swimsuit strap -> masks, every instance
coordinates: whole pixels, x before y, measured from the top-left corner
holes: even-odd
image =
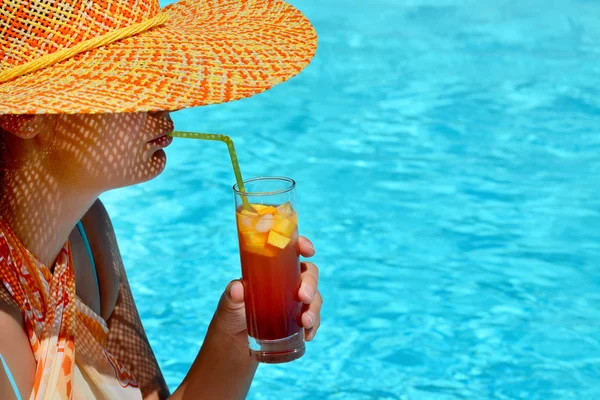
[[[1,354],[0,355],[0,362],[2,363],[3,367],[6,372],[8,379],[12,387],[15,394],[17,400],[22,400],[21,396],[15,381],[9,370],[8,366],[5,361]]]
[[[77,227],[81,236],[82,236],[84,242],[91,262],[92,268],[98,289],[100,291],[100,287],[97,272],[95,263],[90,244],[89,243],[85,230],[81,221],[77,221]]]

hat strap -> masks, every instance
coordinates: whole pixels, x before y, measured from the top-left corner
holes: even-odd
[[[34,72],[65,60],[80,53],[94,49],[137,34],[163,24],[168,20],[168,14],[164,13],[160,13],[152,18],[137,24],[111,31],[105,34],[79,43],[72,47],[59,50],[23,64],[14,67],[0,73],[0,84],[26,74]]]

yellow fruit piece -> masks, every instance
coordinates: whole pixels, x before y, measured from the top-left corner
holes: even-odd
[[[263,245],[247,245],[243,248],[247,251],[256,254],[269,257],[272,257],[276,254],[274,250],[270,248]]]
[[[277,207],[277,213],[284,217],[286,217],[292,215],[294,212],[290,202],[287,202]]]
[[[278,211],[275,207],[268,205],[255,204],[251,204],[251,206],[259,215],[274,214]]]
[[[261,204],[253,204],[251,203],[250,205],[252,209],[253,209],[257,212],[264,208],[269,207]]]
[[[274,231],[270,231],[268,236],[267,243],[272,246],[276,247],[280,249],[285,249],[287,245],[291,242],[291,239],[278,233]]]
[[[259,232],[251,231],[253,232],[248,232],[243,234],[243,243],[246,245],[259,245],[264,246],[267,241],[268,237],[268,233]]]
[[[260,214],[258,215],[274,214],[278,211],[277,210],[276,208],[272,206],[269,206],[262,209],[258,212]]]
[[[296,228],[296,224],[291,220],[287,218],[276,218],[272,228],[271,229],[276,232],[281,234],[289,238],[291,237],[294,232]]]
[[[268,238],[268,234],[260,232],[247,232],[242,235],[242,246],[244,250],[257,254],[265,256],[272,256],[276,254],[273,251],[265,246]]]
[[[257,204],[250,204],[251,208],[257,213],[263,209],[268,207],[267,205]]]

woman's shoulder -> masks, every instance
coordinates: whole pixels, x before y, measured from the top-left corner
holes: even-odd
[[[109,215],[102,201],[98,197],[95,201],[84,215],[81,220],[85,227],[90,229],[97,228],[100,230],[113,230],[112,223]]]
[[[117,301],[119,287],[121,266],[122,262],[113,225],[106,209],[98,198],[86,213],[81,219],[93,256],[100,290],[100,294],[102,317],[106,320],[110,317]]]

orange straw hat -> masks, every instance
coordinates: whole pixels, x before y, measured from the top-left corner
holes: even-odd
[[[295,8],[281,0],[184,0],[161,9],[158,0],[106,0],[102,1],[48,0],[8,0],[0,2],[0,114],[89,113],[171,110],[226,102],[252,96],[294,76],[309,64],[317,48],[317,36],[311,23]]]

